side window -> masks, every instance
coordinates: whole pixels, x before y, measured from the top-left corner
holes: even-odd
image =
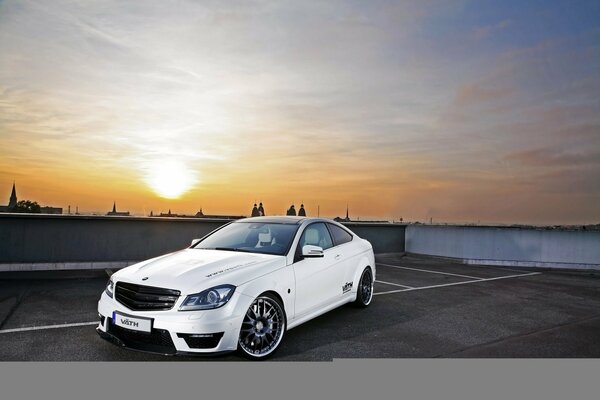
[[[333,237],[333,241],[335,242],[335,245],[339,245],[352,241],[353,237],[352,235],[345,230],[344,229],[332,224],[328,224],[328,226],[330,230]]]
[[[310,225],[305,229],[299,242],[299,249],[306,245],[313,245],[321,247],[325,250],[334,246],[330,235],[324,223],[315,223]]]

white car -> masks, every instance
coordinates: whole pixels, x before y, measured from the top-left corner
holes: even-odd
[[[362,307],[368,306],[372,300],[375,277],[375,262],[371,244],[336,222],[327,219],[292,217],[257,217],[239,220],[225,225],[202,238],[194,240],[189,248],[132,265],[113,274],[98,303],[100,321],[97,331],[101,337],[126,348],[165,354],[212,354],[238,350],[250,359],[265,359],[278,348],[286,331],[344,304],[353,302]]]

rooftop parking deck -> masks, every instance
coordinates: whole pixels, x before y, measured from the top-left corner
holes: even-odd
[[[519,358],[574,357],[600,357],[600,276],[595,272],[510,268],[460,264],[445,260],[396,254],[377,255],[377,278],[373,303],[367,310],[344,306],[287,332],[281,347],[272,360],[331,360],[337,358],[515,357]],[[117,347],[99,338],[95,331],[97,320],[96,303],[107,282],[107,273],[101,270],[83,271],[7,272],[0,274],[0,360],[100,360],[104,361],[155,360],[243,360],[234,354],[209,358],[171,357],[135,352]]]

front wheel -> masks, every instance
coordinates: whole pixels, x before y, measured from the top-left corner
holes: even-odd
[[[366,267],[361,276],[357,290],[357,298],[354,304],[360,307],[367,307],[371,303],[373,295],[373,286],[374,282],[372,272],[370,267]]]
[[[261,359],[265,359],[272,355],[278,347],[283,337],[285,330],[285,315],[283,308],[278,299],[269,294],[264,294],[256,298],[250,306],[243,320],[238,341],[238,349],[244,357],[255,360]]]

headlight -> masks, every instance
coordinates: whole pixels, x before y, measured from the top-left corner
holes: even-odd
[[[110,278],[106,288],[105,291],[108,296],[112,298],[113,298],[114,287],[114,283],[112,279],[113,278]]]
[[[213,309],[218,308],[226,304],[232,296],[236,287],[232,285],[221,285],[203,291],[199,293],[190,295],[187,296],[179,309],[180,311],[201,310]]]

